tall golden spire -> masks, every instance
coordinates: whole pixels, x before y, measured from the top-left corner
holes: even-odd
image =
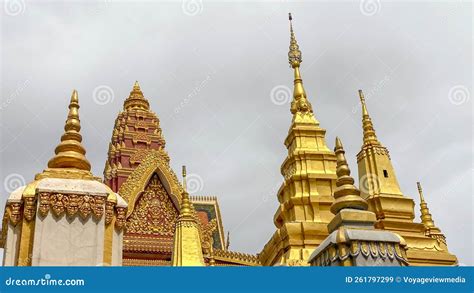
[[[133,109],[140,110],[149,110],[149,103],[147,99],[145,99],[145,98],[138,82],[139,81],[135,81],[132,91],[130,93],[129,97],[125,100],[124,105],[124,110],[129,110]]]
[[[367,201],[360,196],[360,192],[354,185],[354,179],[350,175],[350,169],[348,165],[342,143],[340,139],[336,136],[335,152],[337,160],[336,172],[337,174],[336,188],[334,192],[335,200],[331,207],[331,212],[336,215],[340,210],[346,208],[350,209],[367,210],[368,206]]]
[[[69,106],[69,111],[64,128],[65,132],[61,137],[61,141],[55,150],[55,155],[48,163],[48,168],[71,168],[90,171],[91,166],[85,156],[86,152],[82,144],[82,137],[80,133],[81,126],[79,116],[79,107],[78,94],[75,89],[72,94]]]
[[[292,16],[289,12],[290,30],[290,43],[288,56],[290,65],[294,70],[294,87],[293,100],[291,104],[291,114],[302,113],[302,114],[309,113],[313,113],[312,107],[311,103],[307,100],[307,96],[304,88],[302,78],[300,72],[300,65],[302,61],[302,54],[300,50],[293,30],[292,21]]]
[[[417,185],[420,198],[420,209],[421,215],[420,217],[423,224],[427,227],[431,228],[435,227],[434,220],[433,222],[432,216],[429,211],[427,204],[425,201],[423,194],[422,188],[420,182],[417,182]]]
[[[193,207],[189,199],[189,195],[187,191],[186,182],[186,168],[184,165],[182,170],[183,176],[183,186],[184,190],[182,196],[180,214],[176,223],[176,226],[174,238],[174,246],[172,254],[172,266],[204,266],[204,261],[201,243],[201,236],[197,220],[194,216]]]
[[[320,127],[319,122],[315,119],[311,105],[307,98],[299,69],[302,61],[301,53],[294,33],[291,13],[289,17],[290,43],[288,57],[289,63],[294,72],[294,92],[291,106],[292,120],[284,143],[287,149],[288,154],[281,166],[280,170],[284,180],[277,193],[277,198],[280,204],[274,216],[274,223],[277,229],[270,240],[259,255],[262,265],[301,265],[306,264],[306,258],[323,240],[327,235],[327,225],[333,217],[329,210],[332,203],[332,188],[327,188],[334,185],[337,177],[335,172],[336,158],[334,154],[327,145],[325,139],[326,130]]]
[[[372,121],[367,110],[367,108],[364,95],[362,90],[358,90],[362,108],[362,115],[363,137],[364,145],[380,145],[380,143],[377,138],[373,125]]]

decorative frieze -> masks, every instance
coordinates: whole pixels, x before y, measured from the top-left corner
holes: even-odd
[[[135,144],[140,141],[140,142],[144,142],[148,144],[151,144],[151,137],[148,133],[144,133],[138,132],[133,134],[133,138],[132,139]]]
[[[50,212],[56,217],[62,217],[65,213],[68,218],[79,216],[86,221],[92,214],[94,219],[99,220],[105,215],[105,224],[109,225],[116,216],[115,227],[118,229],[122,229],[124,225],[127,211],[127,207],[116,207],[116,202],[112,201],[106,201],[105,197],[101,195],[75,194],[68,194],[53,192],[41,192],[33,197],[23,197],[21,201],[7,202],[5,213],[5,219],[15,227],[23,218],[30,222],[35,219],[37,208],[40,217],[45,218]]]
[[[105,224],[108,225],[112,222],[114,215],[114,208],[116,203],[111,201],[107,201],[105,207]]]
[[[117,207],[116,210],[116,216],[115,227],[118,229],[123,229],[125,223],[126,217],[127,209],[123,207]]]
[[[148,129],[150,127],[148,122],[143,120],[140,120],[136,122],[134,126],[136,130],[137,128]]]
[[[375,241],[354,241],[349,244],[345,243],[341,243],[337,245],[331,245],[321,253],[316,258],[312,260],[312,265],[317,266],[326,266],[337,265],[348,258],[354,259],[360,255],[370,263],[376,263],[378,258],[383,260],[388,259],[399,262],[402,265],[407,265],[408,262],[405,248],[397,243],[391,243]]]
[[[50,194],[48,193],[40,193],[39,196],[40,199],[39,204],[39,212],[42,217],[44,217],[48,214],[50,206],[50,200],[49,202]]]
[[[33,220],[36,214],[36,197],[24,197],[24,215],[26,220],[29,221]]]
[[[137,150],[135,153],[130,156],[130,163],[135,164],[133,163],[138,163],[142,162],[142,160],[146,157],[149,152],[149,150]]]
[[[383,155],[387,156],[390,160],[390,155],[388,150],[386,147],[373,145],[365,145],[361,148],[363,149],[357,154],[357,162],[358,162],[368,155],[368,154]]]
[[[22,203],[20,202],[9,202],[11,203],[7,203],[6,210],[7,215],[10,222],[13,226],[16,226],[20,221],[22,217],[21,214],[21,209]]]
[[[102,196],[85,195],[75,194],[49,193],[44,193],[40,193],[40,213],[44,218],[52,209],[53,216],[60,217],[65,214],[70,218],[74,217],[78,214],[83,219],[87,219],[92,213],[96,219],[101,219],[104,213],[105,198]]]

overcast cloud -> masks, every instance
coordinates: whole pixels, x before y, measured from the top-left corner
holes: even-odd
[[[472,134],[472,9],[470,3],[396,3],[372,1],[339,3],[319,2],[233,2],[221,3],[204,1],[126,3],[114,1],[62,3],[18,0],[2,6],[0,142],[0,210],[1,214],[9,191],[23,181],[27,183],[46,166],[62,133],[69,99],[73,88],[78,89],[84,143],[95,174],[101,177],[115,119],[135,80],[139,81],[143,91],[160,120],[173,167],[179,175],[180,165],[187,164],[189,173],[196,174],[195,195],[214,195],[219,198],[225,229],[231,233],[231,250],[258,254],[275,230],[272,219],[277,206],[276,192],[283,179],[279,170],[287,152],[283,144],[290,122],[288,87],[292,90],[292,74],[287,59],[289,40],[287,13],[293,12],[295,32],[303,54],[302,73],[307,93],[322,127],[327,128],[327,144],[333,149],[335,136],[341,136],[353,174],[357,178],[356,154],[361,147],[361,121],[357,91],[364,88],[378,137],[389,149],[403,192],[419,203],[415,181],[421,181],[434,220],[446,235],[450,251],[457,255],[461,263],[473,265]],[[415,208],[419,222],[419,206]]]

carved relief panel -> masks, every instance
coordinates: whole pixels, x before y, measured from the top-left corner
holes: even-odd
[[[170,196],[162,184],[157,174],[155,173],[136,202],[135,207],[126,224],[127,230],[127,234],[143,234],[170,237],[174,236],[175,224],[179,213],[172,201]]]

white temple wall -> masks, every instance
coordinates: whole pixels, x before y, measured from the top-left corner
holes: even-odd
[[[84,220],[77,215],[71,219],[64,215],[58,218],[50,213],[43,219],[37,214],[36,220],[32,261],[32,266],[91,266],[102,265],[103,261],[104,239],[105,224],[103,218],[98,221],[94,219],[91,214],[88,219]]]
[[[4,248],[3,262],[3,266],[16,266],[18,257],[21,231],[21,223],[19,223],[15,226],[11,225],[13,224],[8,224],[7,236]]]

